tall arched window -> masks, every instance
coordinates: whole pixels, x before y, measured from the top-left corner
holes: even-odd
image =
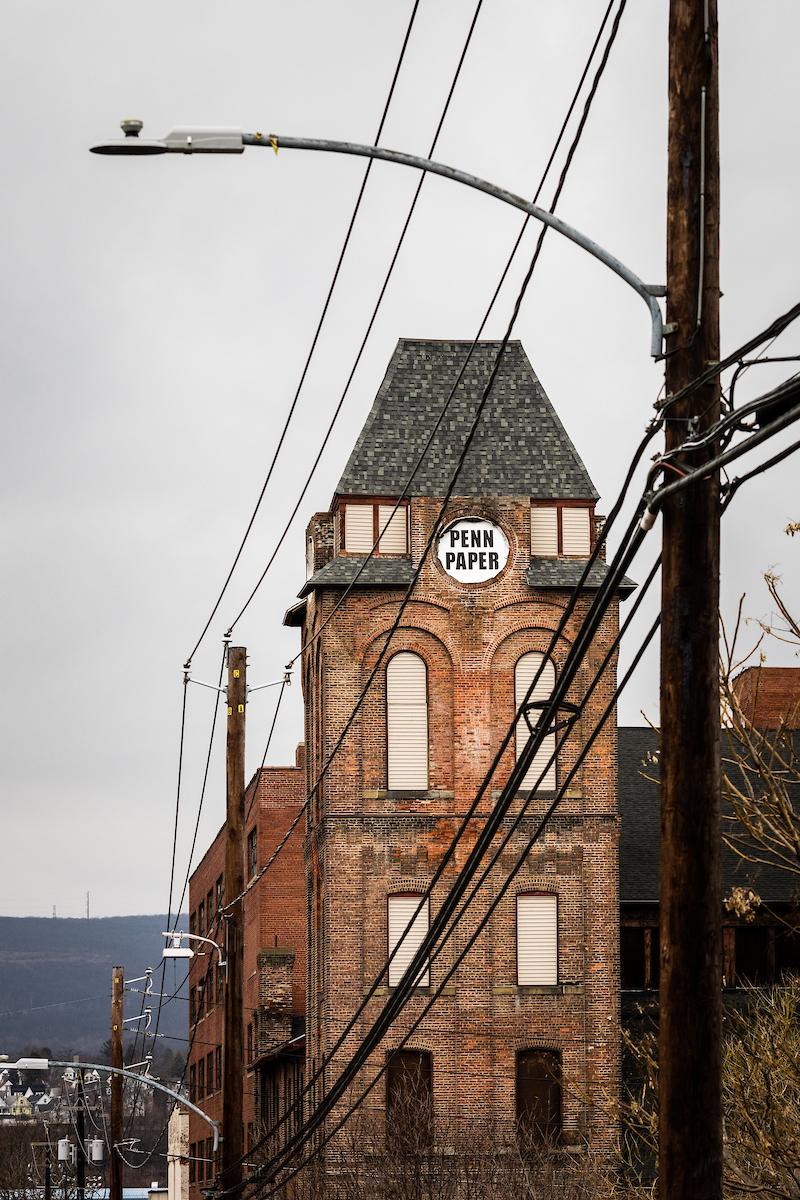
[[[558,899],[555,893],[531,892],[517,895],[517,981],[519,985],[556,985],[558,981]]]
[[[561,1101],[561,1065],[559,1052],[538,1049],[521,1051],[517,1055],[516,1088],[516,1104],[518,1125],[521,1133],[535,1142],[558,1142],[562,1126]]]
[[[392,657],[386,669],[387,736],[387,766],[388,786],[390,790],[403,789],[428,790],[428,725],[427,670],[424,660],[417,654],[410,652],[399,652]]]
[[[544,667],[530,698],[531,702],[549,699],[555,684],[555,666],[539,652],[528,652],[519,659],[515,668],[515,703],[517,708],[523,702],[544,658]],[[555,750],[556,744],[555,734],[551,732],[546,735],[521,785],[522,789],[527,790],[535,786]],[[528,724],[536,727],[539,717],[539,710],[533,709],[528,712],[528,721],[522,716],[516,725],[516,750],[517,760],[531,735]],[[556,766],[554,758],[538,785],[539,790],[551,791],[556,789]]]

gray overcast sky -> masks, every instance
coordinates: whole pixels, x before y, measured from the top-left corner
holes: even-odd
[[[179,124],[233,124],[251,130],[372,142],[412,7],[411,0],[319,0],[110,4],[106,1],[8,0],[3,9],[2,128],[2,480],[4,716],[2,914],[80,916],[89,890],[93,915],[166,910],[169,882],[183,663],[205,622],[251,512],[299,377],[365,166],[357,160],[251,149],[240,157],[105,159],[88,154],[90,144],[118,135],[118,119],[136,115],[154,137]],[[795,79],[800,12],[793,0],[721,0],[722,348],[726,353],[798,301],[798,121]],[[329,499],[398,337],[473,337],[521,221],[511,209],[442,180],[430,178],[337,430],[275,567],[235,634],[249,648],[252,685],[277,678],[299,641],[280,621],[303,581],[303,526]],[[551,234],[517,325],[518,335],[608,507],[651,412],[663,375],[650,359],[647,309],[615,276]],[[486,0],[436,157],[517,191],[533,194],[607,0]],[[650,282],[665,281],[667,0],[630,0],[558,211]],[[344,385],[417,181],[411,171],[382,164],[373,171],[354,238],[284,453],[230,592],[193,664],[197,679],[216,679],[223,633],[264,567]],[[743,590],[750,616],[770,615],[761,572],[775,568],[795,595],[800,548],[781,531],[800,514],[793,459],[741,491],[724,523],[724,592],[728,617]],[[473,12],[472,0],[422,0],[382,143],[426,154]],[[185,877],[213,702],[211,692],[191,688],[176,883]],[[652,650],[620,709],[621,724],[658,718],[657,652]],[[299,679],[282,707],[269,762],[291,763],[302,729]],[[224,745],[216,745],[197,844],[203,850],[223,819]],[[259,765],[276,692],[254,695],[248,711],[248,774]],[[485,335],[503,333],[526,254],[510,276]],[[764,367],[743,381],[742,400],[778,380]],[[773,353],[800,352],[800,331],[791,329]],[[659,525],[634,576],[642,580],[658,544]]]

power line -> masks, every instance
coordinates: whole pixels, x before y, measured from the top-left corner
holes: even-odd
[[[273,472],[290,424],[314,354],[356,221],[372,166],[372,160],[367,166],[334,273],[301,375],[300,379],[266,477],[248,525],[225,582],[209,617],[187,661],[188,666],[204,638],[224,596],[249,536]],[[420,0],[415,0],[387,98],[385,102],[374,144],[379,142],[391,103],[418,9]]]
[[[404,1046],[427,1014],[483,930],[513,881],[561,800],[579,767],[615,706],[618,699],[659,626],[660,618],[656,618],[638,651],[622,682],[617,686],[601,718],[547,810],[540,820],[513,869],[509,873],[488,909],[423,1009],[396,1049]],[[319,1107],[327,1109],[320,1120],[308,1120],[299,1134],[262,1169],[261,1175],[274,1168],[272,1176],[268,1182],[273,1182],[276,1175],[282,1169],[279,1160],[289,1158],[308,1141],[333,1106],[326,1104],[328,1096]],[[386,1062],[331,1131],[325,1135],[309,1157],[289,1172],[278,1186],[282,1186],[291,1178],[332,1138],[360,1105],[385,1072],[388,1066]],[[413,980],[419,973],[419,951],[406,971],[406,976]],[[453,923],[453,928],[463,914],[463,907]],[[266,1194],[272,1195],[277,1187]],[[293,1144],[301,1139],[298,1147]]]
[[[249,890],[272,865],[289,839],[319,787],[333,760],[372,683],[376,673],[384,656],[390,640],[397,628],[411,593],[417,581],[434,539],[437,527],[446,506],[446,500],[438,516],[420,562],[414,573],[397,618],[387,635],[386,641],[374,669],[361,693],[340,737],[329,756],[305,801],[303,806],[294,819],[281,842],[266,865],[245,891]],[[477,334],[440,413],[406,484],[400,498],[396,501],[392,515],[397,511],[401,502],[406,496],[413,480],[417,473],[459,385],[494,305],[520,243],[528,219],[527,216],[484,316]],[[595,96],[600,79],[606,67],[611,46],[619,28],[619,23],[626,0],[621,0],[620,7],[612,29],[611,35],[594,80],[579,126],[568,153],[567,164],[561,173],[557,190],[552,206],[551,211],[554,209],[563,187],[567,171],[585,127],[592,100]],[[543,186],[558,147],[563,137],[570,116],[573,111],[609,16],[614,0],[610,0],[599,30],[565,118],[558,135],[554,149],[551,154],[540,181],[536,194],[537,199]],[[322,626],[291,662],[296,662],[299,657],[308,650],[352,590],[368,562],[372,558],[380,539],[379,537],[374,543],[365,561],[359,568],[354,579],[350,583]],[[542,241],[540,236],[529,271],[519,296],[506,337],[507,342],[517,316],[522,297],[526,289],[540,252]],[[448,500],[460,469],[464,454],[462,453],[448,492]],[[499,355],[495,363],[494,371],[482,400],[482,405],[486,401],[499,361]],[[652,432],[645,437],[648,441],[657,428],[655,423],[651,425]],[[280,539],[284,538],[294,516],[294,512]],[[458,66],[459,72],[466,52],[466,45]],[[438,137],[445,114],[444,112],[435,136]],[[477,15],[477,10],[468,36],[471,37]],[[454,79],[447,102],[448,105],[456,80]],[[593,554],[589,566],[594,560],[597,554]],[[265,570],[257,587],[266,575]],[[267,571],[274,557],[274,553],[267,567]],[[471,439],[474,429],[467,435]],[[606,527],[606,533],[610,526],[610,519]],[[501,347],[500,357],[503,351]]]
[[[229,632],[231,632],[251,603],[270,569],[288,533],[312,480],[334,428],[362,357],[376,320],[403,244],[426,177],[423,172],[419,181],[391,260],[353,364],[325,435],[301,493],[265,568],[242,608],[231,624]],[[483,0],[478,1],[459,60],[431,145],[428,156],[432,156],[438,141],[462,68],[482,5]]]

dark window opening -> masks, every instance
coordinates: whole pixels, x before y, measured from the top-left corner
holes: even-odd
[[[217,1085],[221,1090],[222,1084],[222,1049],[219,1045],[215,1050],[215,1074],[217,1081]]]
[[[189,919],[189,930],[190,934],[195,935],[197,932],[197,916],[196,912],[192,912]]]
[[[198,912],[197,925],[198,923],[198,935],[202,937],[205,935],[205,906],[204,901],[200,901],[197,912]]]
[[[760,985],[772,982],[772,972],[770,968],[770,928],[762,925],[751,925],[735,927],[735,970],[737,986]]]
[[[800,930],[791,928],[781,927],[776,930],[775,943],[776,977],[783,982],[788,976],[800,974]]]
[[[195,986],[190,989],[190,1024],[194,1024],[197,1019],[197,990]]]
[[[258,832],[257,827],[254,827],[248,836],[247,841],[248,867],[248,879],[252,879],[256,873],[258,868]]]
[[[557,1052],[545,1050],[528,1050],[517,1053],[516,1102],[518,1128],[523,1136],[538,1144],[546,1142],[554,1143],[559,1140],[562,1127],[561,1094],[561,1067],[560,1056]]]
[[[422,1153],[430,1144],[432,1137],[432,1077],[431,1054],[420,1051],[401,1050],[391,1054],[388,1061],[387,1078],[387,1136],[397,1150],[406,1154]]]
[[[191,1065],[189,1071],[189,1096],[190,1102],[195,1102],[197,1097],[196,1078],[196,1065]]]
[[[211,1095],[214,1090],[214,1063],[213,1052],[209,1052],[206,1059],[206,1083],[207,1095]]]
[[[213,1138],[206,1139],[206,1176],[209,1180],[213,1178],[214,1170]]]
[[[254,1046],[253,1031],[253,1024],[248,1022],[247,1029],[247,1060],[251,1061],[253,1057]]]
[[[198,1100],[203,1100],[205,1095],[205,1059],[201,1057],[197,1065],[197,1096]]]
[[[192,1143],[189,1148],[190,1157],[189,1158],[189,1183],[192,1184],[196,1182],[197,1174],[197,1150],[196,1143]]]
[[[209,932],[209,936],[211,936],[213,920],[214,918],[214,893],[213,888],[208,892],[206,900],[207,926]]]
[[[622,990],[659,990],[659,933],[658,928],[623,925],[620,930],[620,969]]]

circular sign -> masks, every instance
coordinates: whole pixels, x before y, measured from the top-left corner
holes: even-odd
[[[448,527],[438,539],[438,558],[445,572],[459,582],[476,583],[492,579],[502,571],[506,564],[509,554],[509,543],[501,528],[488,520],[477,518],[466,518],[457,521]]]

